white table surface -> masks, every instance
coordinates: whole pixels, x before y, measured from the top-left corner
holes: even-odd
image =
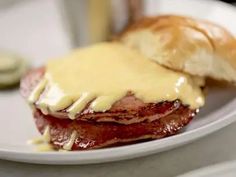
[[[173,177],[189,171],[213,164],[231,160],[236,160],[236,142],[235,137],[236,123],[235,123],[217,132],[190,144],[177,148],[173,150],[141,158],[125,161],[111,163],[92,165],[54,166],[56,165],[37,165],[13,162],[0,160],[0,176],[3,177],[64,177],[124,177],[163,177]]]

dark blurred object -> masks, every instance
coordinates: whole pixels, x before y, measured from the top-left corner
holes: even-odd
[[[236,0],[222,0],[223,2],[232,3],[236,3]]]

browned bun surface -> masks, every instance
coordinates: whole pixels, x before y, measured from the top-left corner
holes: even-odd
[[[194,75],[213,78],[219,80],[225,80],[231,82],[236,82],[236,39],[226,30],[220,26],[207,21],[194,19],[189,17],[185,17],[172,15],[164,15],[166,16],[146,17],[127,27],[127,29],[116,39],[128,46],[136,49],[147,57],[155,61],[160,64],[172,69],[182,71]]]

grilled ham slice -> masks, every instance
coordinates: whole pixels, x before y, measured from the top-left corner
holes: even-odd
[[[166,102],[168,101],[157,103],[145,103],[138,99],[131,93],[127,93],[125,97],[118,101],[113,105],[111,109],[104,112],[93,112],[89,107],[89,105],[81,112],[76,115],[77,120],[91,121],[102,122],[114,122],[122,124],[131,124],[146,121],[151,122],[166,116],[170,114],[180,108],[181,102],[177,100],[172,102]],[[44,68],[40,68],[31,71],[24,77],[21,83],[21,92],[24,97],[27,98],[35,87],[43,77],[45,70]],[[65,119],[69,119],[68,114],[65,110],[61,110],[55,113],[49,112],[49,115],[53,116],[53,117]],[[37,108],[37,103],[33,105]]]
[[[76,137],[71,145],[71,150],[80,150],[95,149],[115,145],[122,143],[129,143],[146,140],[162,138],[168,136],[175,134],[182,128],[189,123],[195,114],[196,113],[185,106],[181,106],[177,110],[166,116],[151,122],[146,121],[138,123],[126,125],[109,122],[103,122],[83,121],[79,120],[59,119],[49,115],[44,115],[37,109],[34,114],[35,120],[36,125],[39,131],[43,134],[46,127],[49,126],[50,128],[49,135],[50,133],[50,142],[55,149],[62,149],[70,140],[73,132],[76,132]]]

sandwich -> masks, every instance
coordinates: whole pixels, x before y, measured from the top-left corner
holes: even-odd
[[[57,150],[87,150],[135,143],[162,138],[176,134],[189,123],[205,103],[205,95],[203,91],[205,84],[205,76],[234,82],[234,65],[230,63],[231,48],[224,55],[215,51],[211,47],[213,39],[208,37],[200,30],[195,30],[187,26],[184,21],[194,24],[202,24],[196,20],[184,17],[165,16],[163,17],[148,18],[130,26],[114,41],[95,44],[91,46],[75,50],[71,53],[63,57],[49,61],[42,67],[29,71],[21,81],[21,93],[31,106],[35,123],[39,131],[53,148]],[[220,74],[213,75],[202,68],[198,68],[205,56],[212,61],[212,70],[216,73],[220,72]],[[193,70],[182,66],[192,55],[196,62]],[[223,31],[223,36],[217,36],[217,40],[221,37],[223,42],[234,39],[225,39],[225,35],[230,36],[223,28],[213,25],[215,30]],[[223,66],[219,68],[214,62],[219,60],[231,68],[230,72],[225,70]],[[152,30],[161,22],[166,24],[159,30]],[[172,18],[181,20],[173,21],[171,26]],[[196,49],[203,53],[198,55]]]

